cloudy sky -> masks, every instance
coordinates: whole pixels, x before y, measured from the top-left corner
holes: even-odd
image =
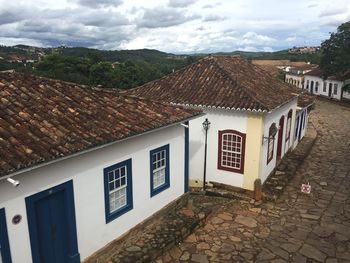
[[[241,50],[250,51],[275,51],[294,46],[317,45],[329,37],[329,32],[334,32],[339,24],[350,20],[350,0],[263,0],[127,0],[0,0],[0,44],[5,45],[26,44],[38,46],[55,46],[63,44],[70,46],[80,46],[104,49],[131,49],[150,48],[175,53],[213,52]]]

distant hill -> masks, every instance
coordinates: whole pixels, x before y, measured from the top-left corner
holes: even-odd
[[[33,74],[75,82],[88,85],[102,85],[107,87],[130,88],[158,78],[187,65],[210,54],[200,54],[178,55],[151,49],[127,50],[102,50],[80,47],[68,47],[64,46],[49,48],[34,47],[25,45],[18,45],[14,46],[0,46],[0,71],[14,69],[17,71],[29,72]],[[251,60],[279,60],[302,61],[318,64],[320,57],[320,51],[313,54],[295,54],[288,52],[288,50],[273,52],[254,52],[236,51],[223,53],[219,52],[211,55],[239,55]]]

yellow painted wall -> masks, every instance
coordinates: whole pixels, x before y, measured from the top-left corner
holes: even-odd
[[[246,138],[245,157],[244,172],[244,176],[243,189],[254,190],[254,182],[259,176],[260,171],[262,142],[263,130],[263,115],[253,114],[248,114]]]

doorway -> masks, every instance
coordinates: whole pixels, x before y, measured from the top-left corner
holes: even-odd
[[[278,136],[277,153],[277,160],[280,160],[282,155],[282,146],[283,142],[284,126],[284,115],[280,118],[279,123],[279,129]]]
[[[0,263],[11,263],[11,256],[8,238],[7,226],[6,221],[5,209],[3,208],[1,209],[0,210]]]
[[[33,263],[76,263],[80,262],[80,256],[78,252],[76,230],[74,202],[73,185],[72,180],[68,182],[33,195],[26,198],[26,204],[30,237]]]

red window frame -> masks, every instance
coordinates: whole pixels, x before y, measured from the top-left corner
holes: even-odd
[[[268,141],[267,154],[267,164],[269,164],[269,162],[273,159],[274,153],[274,145],[275,137],[274,139],[272,135],[273,127],[277,125],[274,123],[272,123],[269,129]],[[270,148],[271,140],[272,142],[272,149],[271,156],[269,156]]]
[[[291,123],[292,117],[292,108],[288,113],[287,120],[287,124],[286,122],[287,127],[286,132],[286,137],[285,141],[288,141],[290,138],[291,131],[291,127],[292,121]],[[289,122],[289,126],[288,124]]]
[[[220,170],[224,170],[238,173],[243,174],[244,172],[245,152],[246,134],[239,132],[235,130],[221,130],[223,131],[218,131],[218,163],[217,168]],[[234,141],[230,142],[233,144],[229,147],[237,148],[235,149],[240,148],[239,154],[237,151],[230,151],[224,148],[230,145],[223,145],[223,136],[225,135],[234,135],[236,138],[239,137],[241,138],[240,143],[238,140],[234,142]],[[223,163],[225,157],[231,159],[231,161],[237,161],[237,159],[240,159],[240,167],[224,166]],[[225,152],[229,155],[227,156],[223,156],[224,151]],[[237,144],[240,144],[240,147],[237,146]],[[233,155],[237,155],[234,158]],[[237,156],[240,155],[240,157]]]

